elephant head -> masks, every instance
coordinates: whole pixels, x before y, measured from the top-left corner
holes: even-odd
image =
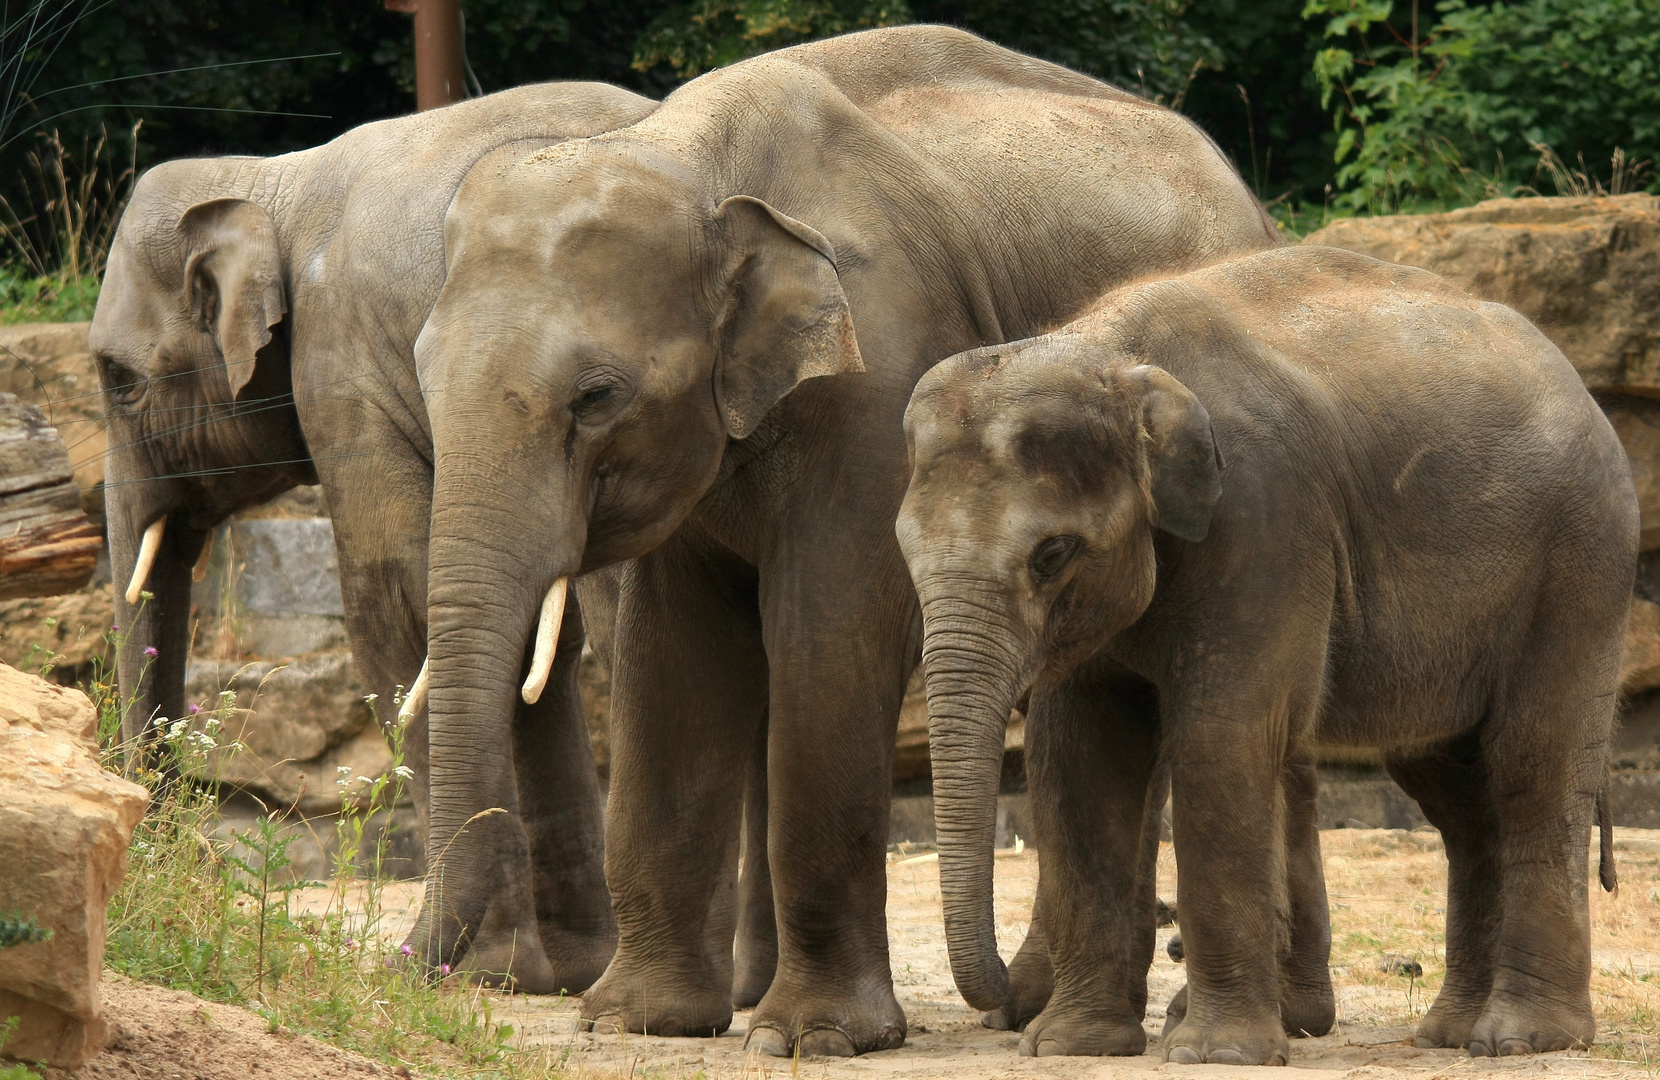
[[[123,629],[118,673],[125,702],[123,737],[134,741],[157,716],[177,717],[182,709],[192,568],[212,527],[241,506],[258,503],[296,484],[317,482],[293,405],[284,317],[287,305],[276,223],[260,203],[211,194],[235,189],[234,177],[250,166],[245,158],[177,161],[151,170],[137,184],[113,242],[89,338],[104,393],[109,452],[105,498],[118,623]]]
[[[512,815],[487,815],[512,806],[509,725],[516,695],[534,702],[551,667],[567,578],[651,551],[680,526],[718,477],[729,441],[749,438],[769,411],[805,379],[863,370],[833,250],[818,230],[743,192],[712,190],[678,162],[639,146],[596,139],[553,146],[507,168],[475,168],[459,191],[446,220],[446,283],[415,347],[417,368],[431,421],[436,463],[429,569],[427,698],[432,773],[429,850],[440,853],[448,894],[429,893],[428,916],[441,913],[443,930],[425,929],[428,964],[444,962],[465,927],[478,927],[486,899],[482,885],[494,853],[518,849]],[[521,664],[534,630],[532,661]]]
[[[991,902],[996,805],[1006,719],[1019,696],[1047,673],[1063,673],[1135,622],[1152,601],[1156,582],[1155,531],[1197,542],[1205,537],[1222,484],[1208,413],[1191,392],[1167,371],[1129,359],[1080,335],[1062,334],[958,354],[932,369],[917,386],[904,420],[913,470],[897,524],[898,537],[921,602],[924,624],[924,659],[942,891],[949,953],[956,982],[968,1003],[987,1011],[1004,1005],[1008,976],[997,951]]]

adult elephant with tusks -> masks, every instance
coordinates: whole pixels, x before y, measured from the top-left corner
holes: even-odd
[[[423,963],[437,970],[489,908],[489,884],[529,857],[509,807],[514,702],[534,693],[551,661],[567,578],[606,567],[616,612],[606,870],[619,923],[619,952],[582,1004],[588,1022],[665,1035],[712,1035],[730,1024],[732,987],[703,930],[738,820],[740,778],[764,744],[777,968],[749,1023],[749,1046],[773,1054],[853,1054],[900,1045],[907,1029],[889,977],[884,908],[890,762],[899,704],[920,644],[920,615],[892,531],[906,473],[901,418],[915,380],[944,355],[1055,326],[1112,283],[1196,266],[1274,244],[1274,227],[1217,148],[1182,117],[1101,83],[944,27],[868,31],[751,59],[690,82],[634,127],[474,168],[446,221],[448,278],[415,350],[436,450],[429,612],[432,880],[415,940]],[[1003,973],[958,985],[979,1008],[1003,1008],[1013,991]]]
[[[997,970],[999,959],[960,927],[991,918],[990,842],[947,824],[990,815],[1008,705],[1029,689],[1027,759],[1056,992],[1026,1030],[1021,1050],[1042,1055],[1139,1052],[1141,1016],[1123,1007],[1125,981],[1145,972],[1145,957],[1106,914],[1134,907],[1143,886],[1116,855],[1139,843],[1142,803],[1168,769],[1188,983],[1185,1014],[1165,1029],[1163,1052],[1174,1063],[1286,1063],[1285,964],[1297,920],[1280,878],[1289,856],[1277,824],[1313,798],[1282,781],[1313,743],[1382,747],[1388,769],[1444,836],[1449,864],[1446,982],[1416,1031],[1417,1044],[1493,1056],[1589,1046],[1593,1038],[1586,854],[1593,803],[1604,778],[1638,541],[1638,509],[1628,464],[1614,433],[1562,353],[1515,311],[1471,299],[1431,274],[1334,249],[1306,246],[1271,251],[1107,294],[1090,313],[1052,334],[954,356],[923,377],[905,416],[913,469],[897,532],[920,597],[948,942],[954,970]],[[1604,885],[1613,886],[1611,835],[1603,812]]]
[[[388,719],[395,686],[412,686],[406,752],[415,773],[416,809],[426,811],[427,742],[419,698],[426,634],[427,533],[431,510],[431,437],[413,361],[413,345],[443,282],[443,214],[468,168],[492,148],[514,144],[524,151],[626,125],[648,114],[656,103],[613,87],[590,83],[528,86],[422,114],[363,125],[318,148],[269,158],[223,157],[166,162],[141,176],[116,232],[90,336],[105,396],[110,448],[106,499],[122,646],[118,660],[126,742],[137,749],[147,742],[155,718],[182,716],[192,570],[210,530],[230,514],[298,484],[322,483],[334,526],[349,638],[362,676]],[[609,961],[616,935],[603,880],[600,797],[575,680],[575,648],[547,698],[514,714],[520,771],[508,796],[534,835],[534,874],[494,885],[491,908],[458,963],[533,990],[582,989]],[[583,627],[574,617],[567,632],[574,647]]]

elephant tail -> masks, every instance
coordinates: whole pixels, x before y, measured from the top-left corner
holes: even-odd
[[[1618,892],[1617,870],[1614,856],[1613,827],[1609,804],[1610,775],[1606,772],[1596,798],[1596,815],[1599,826],[1600,839],[1599,860],[1599,881],[1605,891],[1614,894]]]

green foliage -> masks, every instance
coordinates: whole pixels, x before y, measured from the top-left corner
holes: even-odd
[[[157,746],[133,761],[134,748],[119,744],[122,707],[111,679],[98,678],[87,688],[98,707],[107,765],[132,764],[140,780],[152,786],[153,802],[131,840],[129,871],[109,905],[106,964],[127,976],[255,1010],[271,1030],[305,1033],[393,1064],[436,1055],[443,1065],[508,1077],[545,1075],[546,1059],[508,1046],[512,1028],[492,1021],[489,991],[430,981],[397,945],[382,902],[391,812],[411,771],[402,763],[402,729],[385,728],[393,758],[391,769],[374,779],[342,774],[335,875],[326,886],[294,880],[290,847],[296,835],[280,815],[262,815],[249,830],[227,831],[220,817],[214,786],[202,780],[218,756],[241,748],[222,741],[223,721],[236,702],[233,692],[221,695],[217,708],[158,723]]]
[[[9,916],[0,916],[0,949],[10,948],[18,945],[43,942],[52,938],[52,930],[40,927],[33,918],[26,919],[15,913]]]
[[[999,43],[1108,80],[1163,103],[1179,103],[1191,80],[1203,66],[1217,66],[1222,59],[1213,42],[1184,18],[1190,0],[912,0],[917,17],[923,21],[955,23]]]
[[[1415,2],[1404,16],[1387,0],[1307,0],[1305,18],[1325,17],[1323,35],[1336,43],[1318,53],[1313,68],[1324,106],[1333,113],[1339,206],[1354,212],[1390,212],[1404,208],[1455,205],[1549,179],[1559,180],[1567,172],[1546,166],[1552,154],[1579,162],[1592,190],[1600,187],[1594,172],[1621,151],[1622,164],[1610,178],[1610,188],[1631,182],[1623,161],[1655,157],[1660,141],[1660,0],[1529,0],[1472,7],[1462,0],[1443,0],[1431,18]]]
[[[99,278],[90,274],[75,279],[57,275],[33,277],[17,265],[0,263],[0,325],[29,322],[85,321],[90,319],[99,293]]]
[[[7,1064],[0,1061],[0,1080],[39,1080],[39,1073],[21,1064]],[[19,1024],[19,1017],[11,1016],[0,1020],[0,1052],[14,1035]]]
[[[912,14],[906,0],[692,0],[663,11],[644,31],[635,50],[633,66],[643,72],[663,65],[684,79],[772,49],[860,29],[911,22]]]

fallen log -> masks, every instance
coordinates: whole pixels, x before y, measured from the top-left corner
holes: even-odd
[[[86,516],[62,438],[36,407],[21,403],[14,394],[0,394],[0,600],[53,595],[76,591],[89,582],[103,542],[100,529]]]

